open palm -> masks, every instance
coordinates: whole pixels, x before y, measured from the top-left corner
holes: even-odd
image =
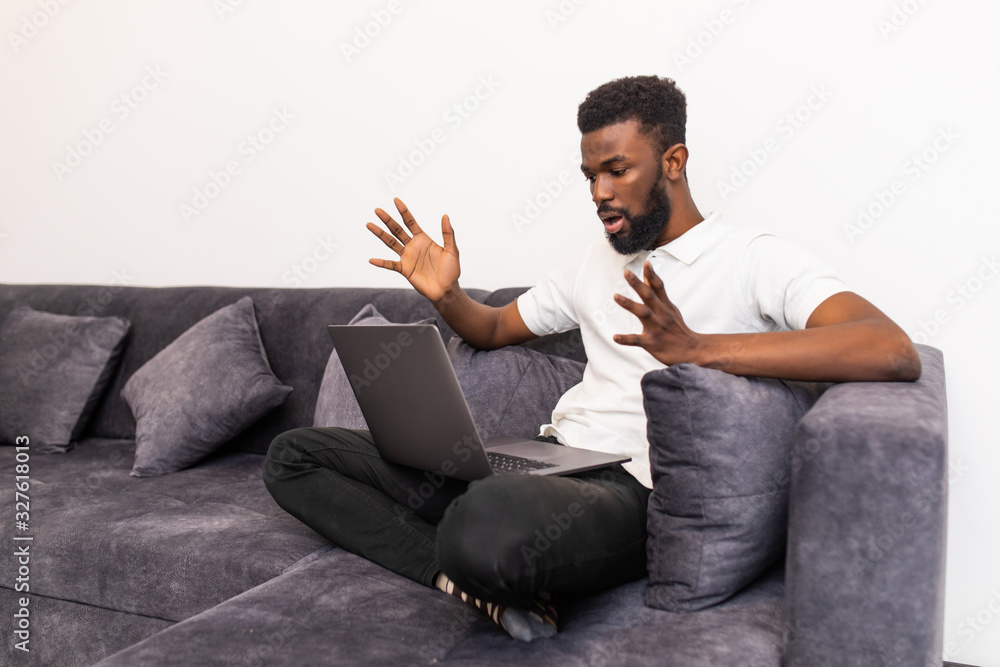
[[[434,302],[441,299],[460,277],[459,253],[454,238],[454,233],[447,215],[442,216],[442,228],[443,248],[423,231],[402,201],[397,198],[393,200],[407,229],[402,228],[384,209],[375,209],[375,213],[386,227],[388,232],[373,223],[367,223],[367,228],[381,240],[391,250],[399,256],[398,260],[372,258],[368,261],[375,266],[398,272],[404,276],[418,292]]]

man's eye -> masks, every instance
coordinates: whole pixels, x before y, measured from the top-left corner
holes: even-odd
[[[613,170],[610,172],[612,175],[617,177],[621,176],[625,174],[627,170],[627,169],[628,168],[624,169]]]
[[[585,179],[589,182],[592,183],[594,182],[596,177],[593,175],[584,175]]]

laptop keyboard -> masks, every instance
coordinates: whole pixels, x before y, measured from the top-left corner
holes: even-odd
[[[527,473],[533,470],[555,467],[555,464],[548,463],[525,458],[492,452],[486,451],[491,466],[495,474],[523,473]]]

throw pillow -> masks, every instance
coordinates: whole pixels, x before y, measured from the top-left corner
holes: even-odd
[[[826,385],[737,376],[689,364],[680,364],[645,374],[642,384],[654,488],[649,502],[647,550],[649,578],[644,599],[648,606],[671,611],[700,610],[733,596],[776,562],[784,554],[792,440],[796,425]]]
[[[480,350],[471,346],[457,336],[452,338],[448,346],[449,354],[471,413],[481,437],[508,436],[530,439],[537,436],[541,425],[551,421],[552,411],[562,395],[582,380],[585,363],[557,356],[552,356],[520,346],[509,346],[489,351]]]
[[[272,372],[261,340],[251,297],[244,297],[235,303],[219,310],[196,323],[134,373],[121,391],[136,420],[136,452],[132,475],[138,477],[154,476],[176,471],[192,465],[232,438],[266,413],[283,402],[292,388],[281,384]]]
[[[11,311],[0,326],[0,442],[13,444],[18,436],[28,436],[33,453],[67,452],[79,438],[115,371],[130,328],[129,320],[118,317],[87,317],[63,315],[37,311],[20,304]]]
[[[352,429],[368,429],[367,425],[336,350],[333,350],[326,365],[314,412],[313,427],[340,427]],[[349,325],[377,325],[392,324],[371,304],[367,304],[350,320]],[[434,318],[414,322],[418,324],[436,324]]]

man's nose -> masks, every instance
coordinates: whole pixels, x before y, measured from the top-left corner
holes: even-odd
[[[605,175],[596,176],[592,186],[592,200],[599,205],[604,202],[612,200],[614,196],[609,180]]]

